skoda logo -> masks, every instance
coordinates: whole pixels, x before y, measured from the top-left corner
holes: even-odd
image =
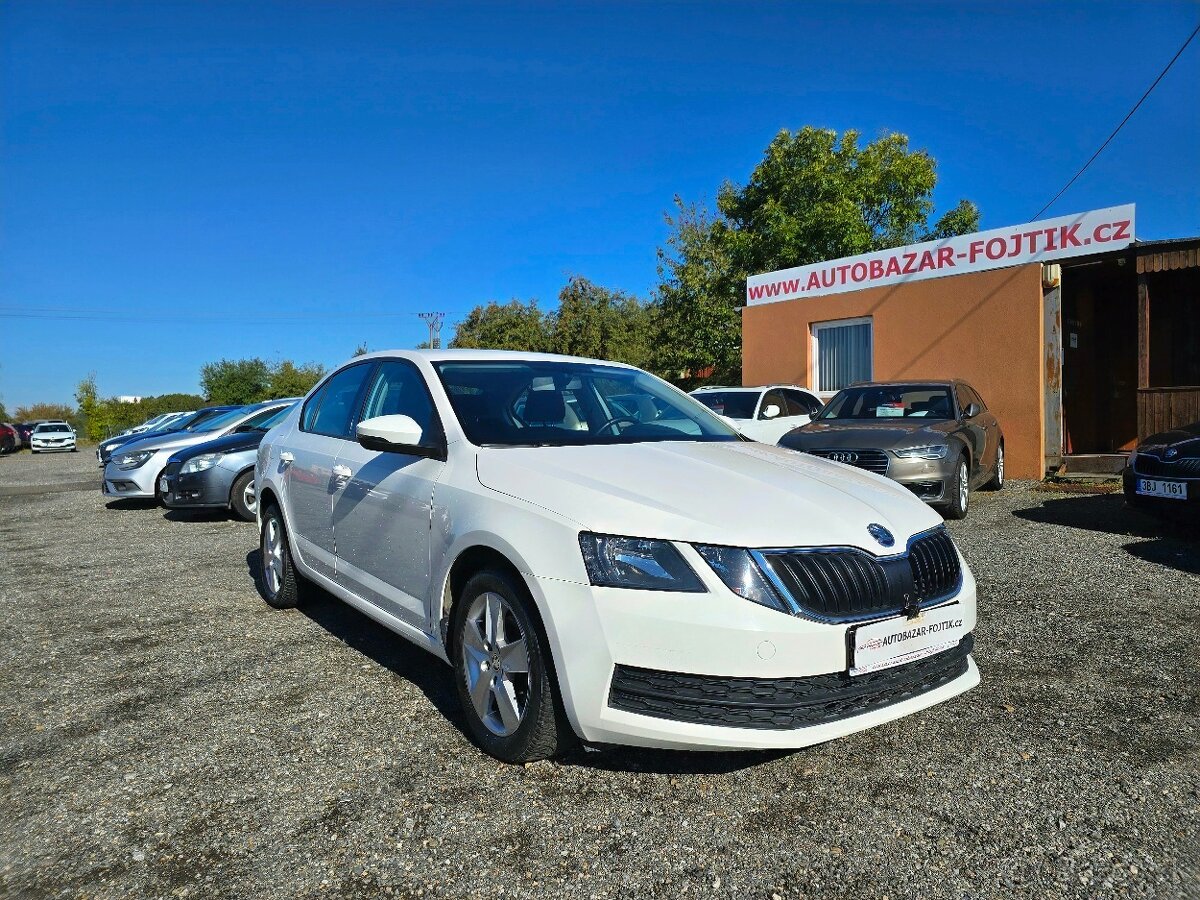
[[[1171,459],[1178,456],[1179,450],[1176,448],[1170,448],[1166,450],[1165,455],[1166,459]]]
[[[839,451],[830,454],[829,458],[835,461],[848,464],[856,462],[858,458],[858,454],[854,452],[844,451]]]
[[[868,533],[881,545],[886,548],[892,546],[895,542],[893,534],[885,527],[877,523],[872,523],[867,526]]]

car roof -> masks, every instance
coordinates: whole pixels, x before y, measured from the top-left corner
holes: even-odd
[[[877,381],[865,381],[852,383],[849,387],[857,388],[862,387],[887,386],[923,385],[949,386],[967,383],[960,379],[931,378],[929,379],[912,379]]]
[[[379,358],[392,358],[421,359],[432,363],[453,361],[468,362],[482,361],[543,362],[567,362],[627,368],[637,368],[620,362],[548,353],[500,350],[466,349],[448,349],[396,350],[375,351],[347,360],[343,365],[354,362]]]
[[[740,391],[744,392],[755,391],[762,391],[780,388],[801,390],[807,393],[811,393],[810,389],[800,385],[784,383],[776,383],[757,386],[730,386],[710,385],[697,388],[691,392],[694,393],[705,391]]]

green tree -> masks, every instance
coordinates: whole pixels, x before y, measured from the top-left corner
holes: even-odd
[[[95,373],[93,372],[78,383],[75,393],[75,397],[81,422],[81,429],[89,440],[101,440],[105,434],[100,430],[102,424],[98,419],[97,412],[100,404]]]
[[[449,346],[454,348],[503,349],[540,352],[547,349],[549,332],[546,317],[538,307],[536,299],[525,303],[514,299],[505,304],[492,301],[487,304],[475,307],[462,322],[458,323]]]
[[[58,420],[67,421],[79,430],[80,420],[76,410],[68,404],[39,402],[24,406],[19,406],[15,411],[15,421],[24,422],[42,420]]]
[[[649,365],[655,337],[655,309],[633,296],[601,287],[582,277],[576,276],[570,279],[559,294],[559,308],[547,317],[548,347],[552,352],[622,362],[641,367]]]
[[[201,369],[200,384],[208,400],[216,404],[247,404],[267,399],[270,392],[271,370],[261,358],[237,360],[223,359],[217,362],[205,364]]]
[[[891,133],[861,146],[859,134],[806,127],[794,132],[782,130],[770,143],[747,183],[740,187],[727,182],[718,191],[716,216],[676,200],[678,212],[667,219],[671,234],[660,256],[658,300],[662,308],[659,367],[682,383],[709,377],[722,381],[740,380],[740,308],[744,303],[744,281],[748,275],[974,231],[978,228],[979,210],[969,201],[962,201],[930,226],[937,164],[925,150],[911,150],[907,136]]]
[[[5,404],[0,400],[0,422],[5,422],[9,421],[7,410]]]
[[[288,359],[277,365],[270,375],[269,393],[272,398],[278,398],[304,396],[325,374],[325,367],[315,362],[298,366]]]
[[[361,342],[356,348],[353,353],[353,357],[357,357],[365,355],[369,352],[366,342]]]

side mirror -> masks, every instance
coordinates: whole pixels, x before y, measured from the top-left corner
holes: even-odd
[[[441,447],[422,444],[423,433],[419,424],[407,415],[386,415],[364,420],[357,425],[356,432],[357,442],[366,449],[383,452],[393,452],[441,459],[445,459],[445,450]]]
[[[768,404],[762,411],[761,418],[766,419],[772,419],[778,417],[782,410],[777,404]]]
[[[969,419],[975,417],[980,414],[982,410],[979,405],[975,403],[970,403],[965,411],[965,417]]]

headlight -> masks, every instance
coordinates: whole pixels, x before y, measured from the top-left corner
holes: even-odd
[[[154,455],[155,451],[152,450],[133,452],[122,455],[115,460],[118,468],[124,470],[130,470],[138,468]]]
[[[695,545],[697,551],[713,569],[727,587],[737,595],[756,603],[786,613],[790,611],[766,578],[748,550],[727,547]]]
[[[948,445],[928,445],[895,450],[891,451],[899,458],[943,459],[949,451]]]
[[[668,541],[600,535],[585,532],[580,534],[579,542],[591,585],[641,589],[701,593],[706,591],[698,577],[672,544]]]
[[[213,467],[223,457],[224,453],[206,453],[194,457],[185,462],[180,470],[180,474],[189,474],[205,471]]]

